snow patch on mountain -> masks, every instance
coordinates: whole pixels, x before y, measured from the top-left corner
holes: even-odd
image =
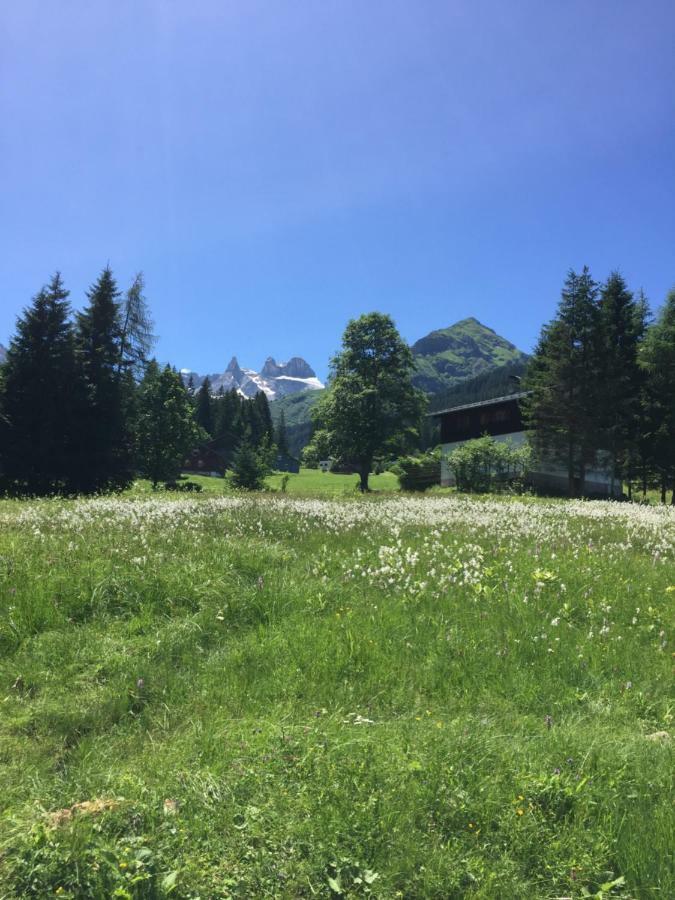
[[[181,369],[180,373],[185,384],[191,383],[196,391],[208,376],[212,393],[217,394],[222,388],[225,392],[234,389],[242,396],[252,398],[260,391],[264,392],[269,400],[306,390],[320,390],[325,386],[316,376],[314,371],[305,360],[296,356],[285,362],[278,362],[272,357],[267,358],[260,372],[240,366],[236,357],[233,356],[224,372],[203,376],[188,369]]]

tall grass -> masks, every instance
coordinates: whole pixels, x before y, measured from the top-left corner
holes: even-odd
[[[449,497],[316,500],[277,496],[247,499],[232,497],[106,499],[0,503],[0,897],[500,897],[672,897],[671,718],[668,696],[672,663],[667,631],[674,593],[675,514],[671,510],[598,503],[469,500]]]

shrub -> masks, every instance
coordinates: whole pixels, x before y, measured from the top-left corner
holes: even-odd
[[[447,459],[447,463],[453,473],[458,490],[466,492],[498,492],[506,490],[518,491],[522,490],[525,474],[530,464],[531,452],[529,446],[515,447],[508,441],[497,441],[487,435],[478,439],[465,442],[450,453]]]
[[[440,483],[440,451],[434,451],[418,456],[409,456],[400,458],[392,469],[397,476],[401,489],[409,491],[424,491]]]

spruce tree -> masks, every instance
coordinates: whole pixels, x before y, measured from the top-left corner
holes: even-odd
[[[278,451],[281,454],[288,455],[289,451],[285,413],[283,408],[280,413],[276,428],[275,441]]]
[[[89,305],[76,316],[76,345],[78,361],[84,384],[85,394],[81,412],[80,488],[86,492],[122,488],[133,478],[130,425],[125,416],[127,402],[119,365],[122,354],[122,346],[119,292],[111,270],[107,266],[87,293]]]
[[[214,432],[214,418],[213,403],[211,395],[211,384],[207,375],[197,392],[195,404],[195,420],[199,425],[209,436],[213,436]]]
[[[564,285],[556,319],[544,327],[522,384],[530,393],[522,405],[530,428],[535,449],[540,456],[554,457],[562,462],[567,470],[569,496],[584,494],[586,468],[595,460],[600,440],[598,416],[599,399],[599,310],[597,302],[598,287],[585,266],[580,275],[570,270]]]
[[[245,438],[233,455],[231,481],[234,487],[250,491],[263,489],[265,477],[269,472],[269,466],[265,456],[254,447],[248,438]]]
[[[648,329],[640,357],[640,361],[646,374],[645,396],[646,416],[651,459],[661,487],[661,500],[665,502],[667,489],[671,490],[671,503],[675,504],[675,288],[669,294],[656,322]]]
[[[2,466],[6,488],[19,493],[42,494],[70,492],[74,489],[74,448],[76,436],[72,398],[77,386],[72,327],[69,320],[68,293],[57,271],[48,285],[40,291],[18,320],[16,334],[10,344],[4,370],[2,408]]]
[[[601,290],[599,305],[599,337],[597,349],[599,368],[597,417],[603,445],[611,456],[613,477],[628,478],[638,445],[643,374],[638,363],[638,353],[646,326],[647,307],[643,297],[636,301],[619,272],[612,272]]]

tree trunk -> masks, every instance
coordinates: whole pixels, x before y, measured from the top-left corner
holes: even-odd
[[[666,476],[663,474],[661,482],[661,502],[664,506],[666,504],[667,486],[666,480]]]
[[[574,446],[571,434],[568,441],[568,493],[570,498],[575,497],[575,483],[574,460]]]
[[[371,460],[361,461],[359,468],[359,478],[360,476],[359,488],[362,493],[369,492],[369,486],[368,482],[371,466]]]

